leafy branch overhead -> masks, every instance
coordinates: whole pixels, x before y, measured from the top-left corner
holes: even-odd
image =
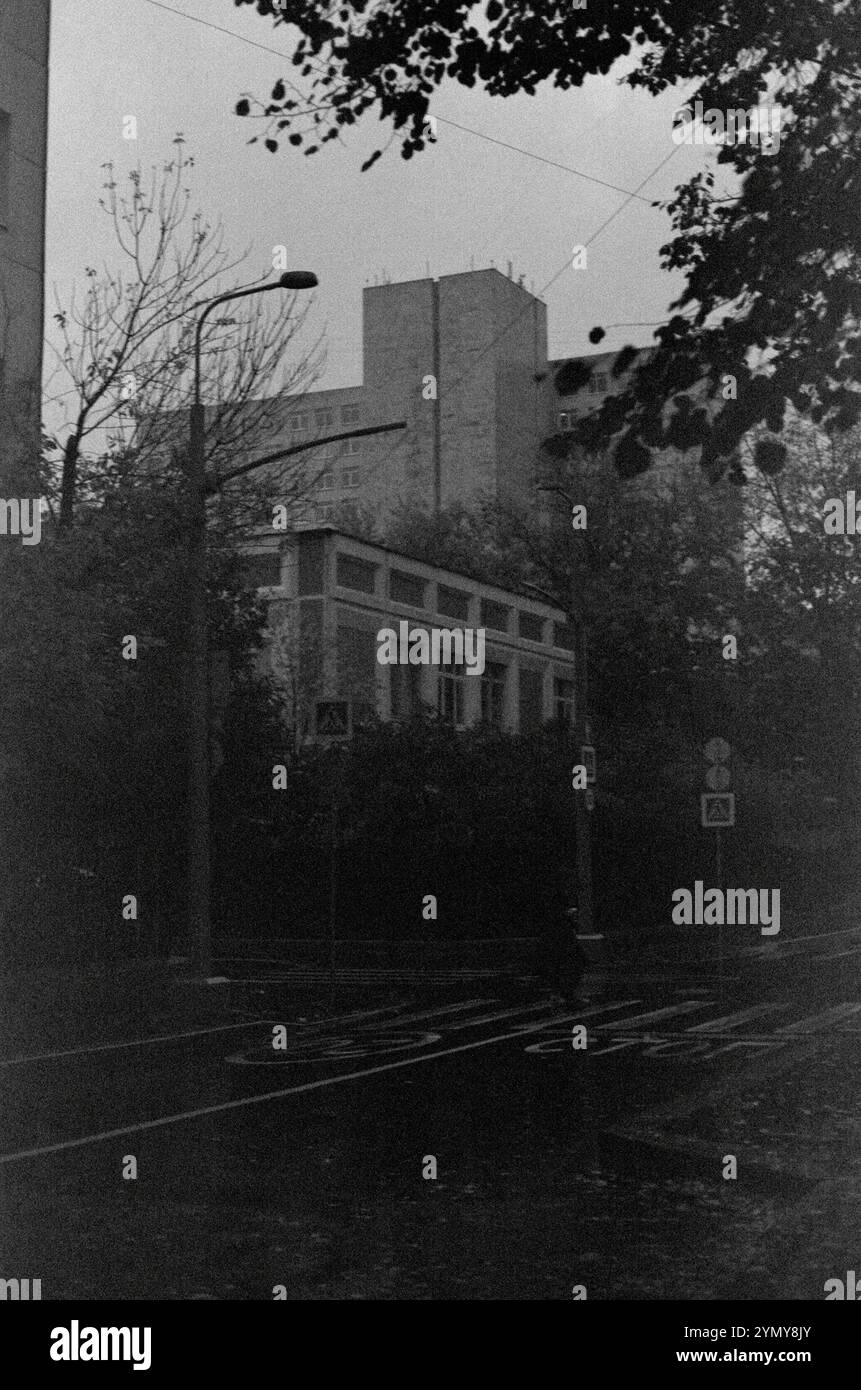
[[[680,186],[667,206],[674,235],[661,249],[662,267],[683,272],[686,282],[668,323],[656,331],[657,349],[640,360],[622,394],[588,419],[579,443],[605,447],[613,439],[620,471],[631,474],[648,468],[652,450],[674,445],[699,448],[708,476],[719,476],[735,457],[739,442],[757,425],[780,432],[788,404],[814,423],[845,431],[861,416],[857,360],[861,311],[858,210],[861,205],[861,79],[857,6],[847,0],[718,0],[706,7],[683,0],[592,0],[582,9],[565,0],[436,0],[374,4],[356,0],[335,7],[315,0],[234,0],[299,31],[292,62],[310,93],[281,78],[266,103],[238,102],[237,114],[263,118],[266,148],[277,152],[281,138],[311,154],[371,111],[400,134],[402,156],[409,159],[431,142],[427,121],[431,98],[445,79],[483,88],[492,97],[534,92],[545,82],[566,90],[610,69],[619,58],[634,58],[622,81],[656,95],[686,85],[682,102],[727,111],[767,105],[781,108],[781,140],[769,153],[752,141],[720,144],[716,161],[735,177],[737,196],[715,198],[715,164]],[[780,467],[776,452],[765,450],[756,463]],[[734,396],[724,395],[720,385],[727,375],[735,379]]]

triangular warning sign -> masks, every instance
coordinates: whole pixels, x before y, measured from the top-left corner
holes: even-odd
[[[706,820],[710,823],[721,823],[726,819],[727,813],[727,808],[721,802],[713,801],[707,806],[706,813]]]

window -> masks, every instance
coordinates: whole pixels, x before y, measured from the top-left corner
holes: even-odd
[[[342,483],[344,487],[358,487],[360,482],[360,469],[356,467],[352,467],[343,469],[342,476]]]
[[[324,542],[322,537],[306,536],[301,537],[299,547],[298,580],[298,591],[300,595],[322,593],[324,585],[324,570],[323,566],[324,552]]]
[[[376,692],[376,674],[379,668],[376,658],[376,632],[339,623],[337,631],[337,657],[338,689],[342,698],[369,702],[375,706]]]
[[[319,476],[318,488],[322,491],[326,491],[331,490],[334,486],[334,476],[333,471],[329,470],[321,473]]]
[[[560,430],[565,431],[569,430],[571,427],[571,414],[568,412],[560,412],[558,416],[558,426]]]
[[[375,584],[376,566],[372,563],[348,554],[341,553],[337,555],[336,578],[336,583],[341,586],[368,593],[375,593]]]
[[[243,556],[241,564],[243,574],[248,581],[257,588],[281,585],[281,557],[278,551],[267,551]]]
[[[503,605],[494,601],[483,599],[481,603],[481,625],[503,632],[507,632],[509,610]]]
[[[453,664],[441,665],[439,669],[438,698],[438,710],[440,718],[445,722],[457,726],[463,725],[463,668]]]
[[[519,674],[519,725],[521,733],[532,733],[540,730],[543,720],[543,678],[540,672],[521,668]]]
[[[481,684],[481,716],[483,721],[498,728],[502,726],[503,718],[506,674],[507,670],[505,664],[488,662],[480,678]]]
[[[608,387],[608,375],[604,372],[595,372],[592,377],[590,389],[592,394],[599,394],[607,391]]]
[[[352,700],[352,730],[371,727],[377,721],[377,713],[375,704],[371,701]]]
[[[412,665],[398,665],[390,666],[391,680],[391,700],[392,718],[396,720],[408,720],[418,715],[421,709],[421,667]]]
[[[332,521],[334,516],[334,507],[330,505],[325,505],[316,507],[316,521],[323,523],[327,523]]]
[[[9,222],[9,166],[10,120],[9,113],[0,110],[0,228],[7,229]]]
[[[521,611],[518,615],[518,628],[520,637],[531,641],[542,642],[544,621],[540,616]]]
[[[575,716],[575,683],[571,680],[558,678],[554,678],[554,718],[568,728],[573,727]]]
[[[559,648],[569,651],[576,652],[577,647],[576,638],[576,630],[573,624],[556,623],[554,626],[554,645]]]
[[[362,440],[358,439],[349,439],[344,442],[344,453],[349,456],[354,456],[362,453]]]
[[[310,426],[310,417],[308,412],[302,412],[289,417],[289,429],[294,432],[307,431]]]
[[[341,422],[346,425],[359,423],[361,418],[360,411],[360,406],[356,404],[348,404],[341,407]]]
[[[314,413],[314,418],[315,426],[320,427],[330,427],[333,422],[333,412],[331,408],[326,407],[316,409]]]
[[[395,570],[391,570],[389,578],[389,596],[398,602],[405,603],[417,608],[423,608],[425,604],[425,582],[421,577]]]
[[[469,594],[456,590],[441,584],[438,587],[437,610],[440,614],[459,619],[464,621],[468,620],[469,604]]]

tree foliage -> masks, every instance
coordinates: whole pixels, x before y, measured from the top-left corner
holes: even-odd
[[[726,469],[740,440],[757,425],[779,431],[787,402],[818,424],[845,430],[861,413],[857,361],[861,299],[858,208],[861,196],[861,73],[858,66],[858,13],[852,0],[717,0],[705,9],[686,0],[592,0],[582,9],[562,0],[444,0],[430,7],[422,0],[376,5],[356,0],[333,6],[314,0],[235,0],[300,31],[292,62],[311,89],[308,98],[282,78],[266,102],[239,101],[238,115],[260,115],[266,126],[266,148],[277,151],[281,135],[310,154],[372,111],[399,133],[404,159],[426,148],[430,100],[445,79],[483,88],[491,97],[535,92],[544,82],[568,90],[628,59],[622,82],[656,95],[688,83],[684,101],[727,112],[762,105],[781,108],[781,140],[771,153],[752,142],[721,143],[716,162],[730,176],[724,189],[713,165],[680,186],[667,206],[675,236],[660,250],[663,266],[683,272],[686,283],[668,322],[656,332],[657,350],[641,363],[622,397],[624,421],[620,436],[618,401],[597,412],[597,433],[605,442],[616,436],[621,471],[630,477],[649,465],[650,450],[672,443],[689,387],[703,383],[717,408],[686,421],[711,476]],[[738,382],[737,398],[727,404],[717,395],[722,376],[729,372]]]
[[[193,387],[195,327],[203,303],[236,287],[233,275],[247,263],[250,254],[230,255],[221,228],[192,205],[193,156],[185,153],[183,137],[176,136],[174,155],[146,174],[139,168],[131,169],[123,186],[112,164],[107,164],[99,206],[112,225],[117,257],[116,268],[85,268],[83,293],[76,286],[56,305],[49,347],[57,364],[49,385],[67,386],[52,399],[62,402],[62,419],[47,439],[40,487],[65,526],[72,523],[76,503],[98,497],[128,475],[129,469],[169,472],[186,440]],[[258,452],[283,426],[283,396],[299,394],[310,386],[322,361],[319,343],[297,354],[310,300],[300,304],[294,293],[249,298],[215,312],[205,322],[201,337],[201,397],[207,404],[206,463],[213,474]],[[297,490],[298,472],[287,465],[269,470],[268,481],[281,497]],[[247,512],[254,502],[254,487],[246,485],[241,495]],[[250,282],[263,285],[274,277],[266,268]]]

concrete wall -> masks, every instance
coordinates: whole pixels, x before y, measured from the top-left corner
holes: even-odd
[[[369,448],[369,501],[390,511],[399,501],[432,507],[434,495],[434,437],[437,402],[423,397],[423,383],[435,371],[434,322],[434,281],[422,280],[366,288],[363,292],[363,360],[364,383],[369,415],[376,421],[406,420],[407,428],[401,435],[382,436]]]

